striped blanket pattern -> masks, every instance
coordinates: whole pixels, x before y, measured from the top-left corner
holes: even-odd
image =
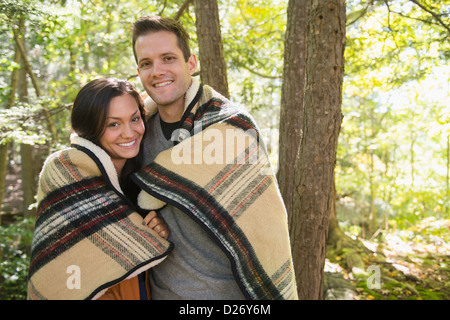
[[[38,193],[38,206],[32,246],[28,286],[28,299],[95,299],[101,296],[108,288],[125,279],[133,277],[164,259],[171,248],[171,244],[157,235],[154,231],[142,224],[142,216],[131,209],[118,184],[117,176],[108,155],[104,151],[88,141],[75,136],[80,145],[52,154],[46,161],[41,172]]]
[[[177,207],[197,221],[216,241],[230,260],[236,280],[247,299],[297,299],[297,292],[288,233],[286,211],[259,132],[251,116],[240,107],[235,106],[208,86],[199,86],[195,80],[190,90],[204,90],[201,96],[182,125],[181,141],[172,148],[159,154],[154,161],[135,174],[134,180],[146,193],[141,193],[138,199],[139,206],[150,210],[155,202],[154,198]],[[147,106],[150,111],[152,102],[146,99]],[[195,96],[188,91],[187,96]]]

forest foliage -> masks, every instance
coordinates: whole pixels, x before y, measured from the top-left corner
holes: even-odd
[[[339,138],[336,168],[337,213],[341,228],[352,237],[364,239],[377,246],[404,243],[403,248],[423,244],[421,253],[449,256],[450,252],[450,16],[450,1],[416,0],[347,0],[347,31],[342,111],[344,118]],[[142,91],[131,49],[130,27],[138,16],[154,14],[176,17],[186,1],[140,0],[121,1],[81,0],[0,0],[0,144],[6,151],[6,179],[2,207],[3,216],[0,228],[1,286],[0,299],[20,299],[27,267],[32,221],[24,212],[33,209],[33,201],[17,202],[22,194],[18,181],[27,181],[33,193],[41,165],[49,153],[69,145],[71,103],[82,84],[103,75],[129,79]],[[219,5],[222,37],[231,99],[246,106],[256,119],[260,128],[270,130],[267,143],[275,167],[283,165],[277,161],[279,118],[287,8],[288,0],[258,0],[220,0]],[[24,89],[12,92],[15,71],[23,70],[27,67],[16,58],[18,40],[24,44],[24,53],[30,67]],[[190,5],[179,17],[191,35],[193,52],[197,54],[194,8]],[[32,180],[24,180],[24,146],[31,148],[29,160]],[[448,259],[439,260],[441,268],[448,271]],[[6,216],[18,217],[11,223]],[[339,258],[333,257],[332,262],[338,264]],[[449,282],[443,284],[450,291]]]

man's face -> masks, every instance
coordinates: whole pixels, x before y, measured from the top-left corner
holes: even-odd
[[[178,45],[176,35],[168,31],[159,31],[141,36],[137,38],[135,46],[138,64],[138,72],[143,85],[150,97],[157,103],[158,107],[169,108],[184,108],[184,95],[191,83],[191,76],[195,71],[197,67],[197,61],[195,56],[191,55],[186,63],[182,52]]]

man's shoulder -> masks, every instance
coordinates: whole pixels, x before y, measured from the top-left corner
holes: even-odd
[[[247,112],[246,108],[242,105],[238,103],[234,102],[227,98],[211,87],[205,84],[203,87],[202,99],[201,97],[200,102],[204,109],[208,109],[217,111],[222,109],[229,112],[238,113],[245,113]]]

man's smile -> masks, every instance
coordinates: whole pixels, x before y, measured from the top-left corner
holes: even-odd
[[[160,82],[153,85],[156,88],[158,88],[166,86],[171,84],[174,82],[171,80],[168,81]]]

